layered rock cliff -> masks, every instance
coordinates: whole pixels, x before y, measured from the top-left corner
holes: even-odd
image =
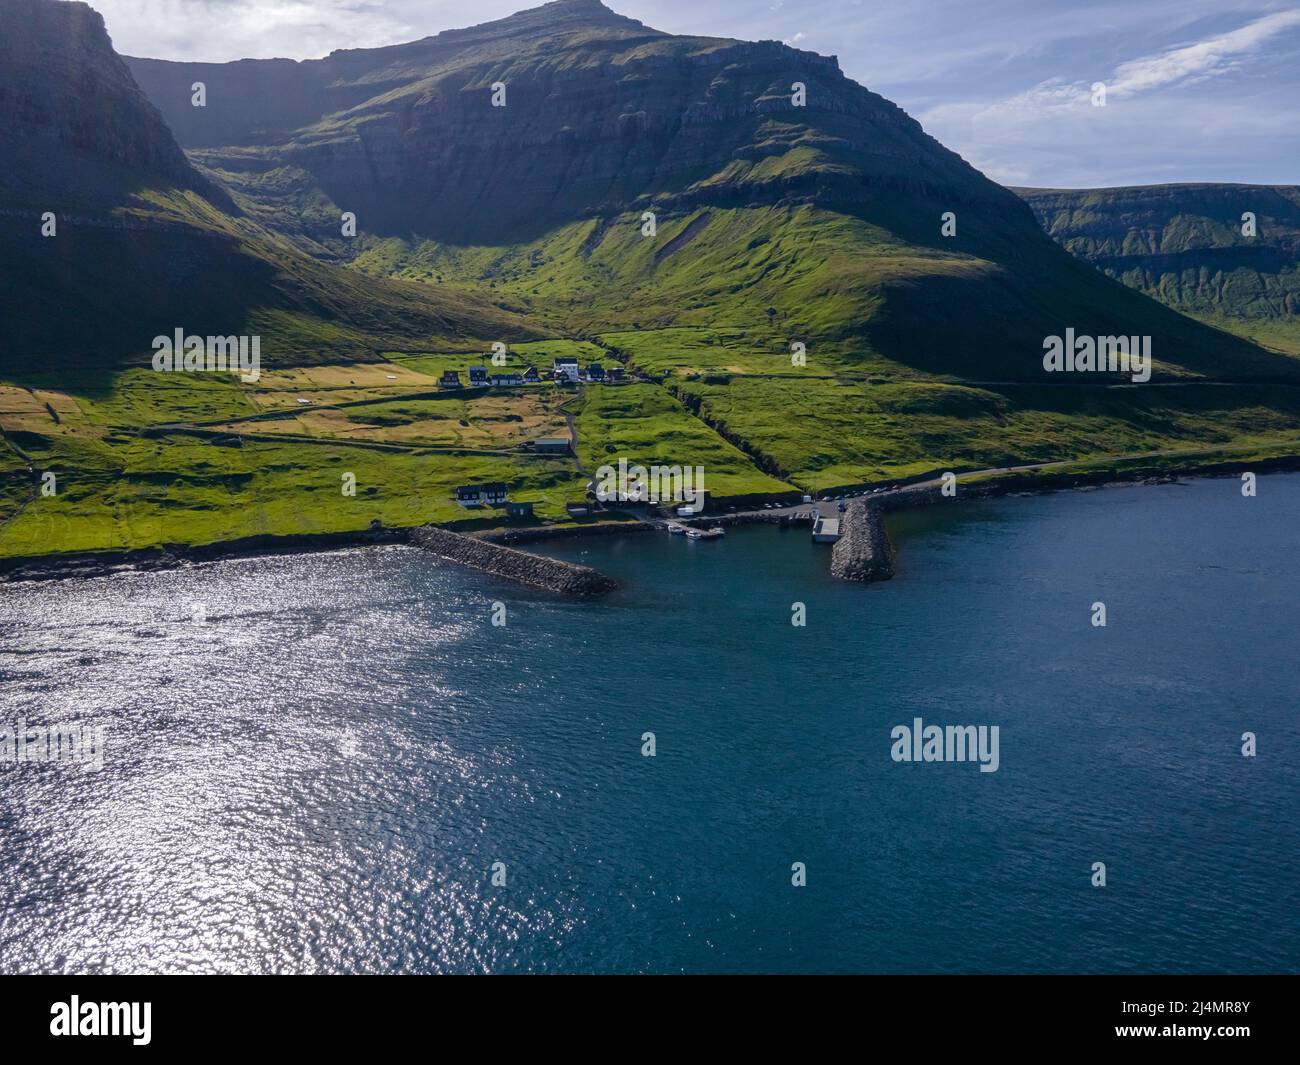
[[[1085,190],[1018,189],[1048,233],[1074,255],[1132,287],[1186,313],[1256,319],[1291,320],[1300,324],[1300,187],[1222,184],[1178,184]]]
[[[551,226],[649,201],[769,202],[790,191],[867,204],[895,194],[942,190],[953,210],[977,203],[1028,224],[1022,205],[932,139],[897,106],[842,76],[836,60],[780,44],[668,35],[616,14],[594,0],[560,0],[502,20],[396,47],[333,53],[323,60],[300,63],[274,60],[205,65],[129,59],[133,71],[188,148],[265,147],[267,152],[203,152],[197,158],[233,173],[296,167],[335,203],[356,211],[371,232],[470,242],[528,239]],[[209,107],[201,112],[189,106],[190,84],[200,79],[208,86]],[[493,85],[504,86],[504,106],[493,106]],[[795,106],[796,82],[804,86],[801,106]]]

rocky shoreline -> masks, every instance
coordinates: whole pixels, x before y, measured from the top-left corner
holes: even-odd
[[[97,577],[126,572],[161,570],[230,559],[315,552],[373,545],[411,543],[417,529],[373,528],[346,532],[261,536],[195,546],[177,544],[129,551],[84,552],[0,559],[0,583]],[[911,507],[1012,496],[1042,495],[1060,491],[1127,485],[1172,483],[1191,477],[1232,477],[1248,470],[1262,474],[1300,470],[1300,455],[1279,458],[1229,462],[1171,471],[1152,468],[1036,476],[1010,475],[971,484],[959,484],[956,498],[944,497],[935,485],[923,489],[904,486],[869,499],[884,512]],[[642,532],[656,528],[650,521],[632,520],[581,525],[488,530],[471,535],[452,534],[462,539],[493,545],[537,543],[567,538]],[[703,517],[686,522],[728,526],[756,523],[787,525],[810,523],[785,514],[757,511]],[[529,558],[542,557],[515,552]]]
[[[0,583],[100,577],[123,573],[175,569],[197,564],[234,559],[327,551],[359,546],[404,543],[408,540],[408,530],[374,528],[347,532],[311,534],[258,536],[204,545],[172,545],[124,551],[82,552],[46,556],[0,559]]]

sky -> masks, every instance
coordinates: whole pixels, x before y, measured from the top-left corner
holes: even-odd
[[[1013,186],[1088,187],[1183,181],[1300,183],[1300,3],[1264,0],[720,0],[606,0],[607,6],[665,32],[782,41],[802,49],[837,56],[846,75],[899,104],[934,136],[994,179]],[[88,0],[104,16],[116,48],[123,54],[171,59],[318,58],[332,50],[397,43],[506,15],[531,5],[530,0],[220,0]],[[1094,106],[1093,85],[1106,86],[1105,106]]]

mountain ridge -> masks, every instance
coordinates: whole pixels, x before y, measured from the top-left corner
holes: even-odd
[[[1235,183],[1185,182],[1092,189],[1014,189],[1028,202],[1048,233],[1071,253],[1131,287],[1180,311],[1275,344],[1300,355],[1300,186]]]
[[[1041,378],[1041,338],[1071,325],[1084,332],[1156,334],[1159,360],[1178,372],[1287,377],[1297,369],[1248,344],[1188,321],[1084,268],[1044,236],[1029,206],[932,138],[901,108],[843,75],[836,60],[771,42],[673,36],[623,18],[591,0],[565,0],[476,27],[400,45],[335,53],[323,60],[199,64],[128,61],[148,95],[173,123],[196,164],[260,221],[314,255],[337,262],[362,261],[377,275],[376,242],[399,240],[409,254],[431,242],[445,267],[450,248],[496,247],[503,262],[527,245],[544,261],[567,226],[595,226],[580,246],[593,268],[573,292],[542,306],[547,275],[520,269],[511,297],[561,330],[572,327],[566,308],[602,298],[604,278],[631,291],[668,284],[682,254],[643,264],[617,235],[649,210],[689,225],[691,212],[766,211],[769,225],[738,227],[782,250],[782,269],[807,279],[804,290],[850,293],[834,333],[844,335],[848,321],[871,349],[923,372],[1014,379]],[[833,256],[838,274],[814,255],[793,261],[801,235],[788,229],[789,212],[813,206],[819,234],[834,231],[852,244]],[[765,300],[797,330],[814,331],[817,320],[778,287],[760,285]],[[423,268],[402,276],[471,290],[497,286],[490,270],[463,277]],[[248,104],[248,98],[291,101],[295,126]],[[344,210],[356,213],[361,239],[339,239],[337,220]],[[188,107],[189,85],[206,77],[208,108]],[[945,211],[961,216],[956,238],[940,236]],[[755,278],[739,275],[731,282],[739,300],[755,288]],[[582,328],[621,326],[613,313]],[[492,107],[493,85],[504,86],[504,107]],[[834,222],[855,218],[853,233]],[[868,268],[851,270],[855,253]]]

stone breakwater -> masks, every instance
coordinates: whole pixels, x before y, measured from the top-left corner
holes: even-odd
[[[656,531],[656,525],[646,521],[611,521],[571,526],[542,526],[520,529],[498,529],[475,533],[476,538],[499,544],[534,543],[606,535],[622,535],[627,533]]]
[[[426,526],[411,531],[409,543],[447,559],[493,575],[567,596],[586,597],[604,594],[617,586],[613,579],[589,567],[540,556],[432,526]]]
[[[840,538],[832,547],[831,574],[839,579],[859,581],[887,580],[894,575],[894,551],[884,528],[882,509],[869,500],[855,500],[849,504],[841,517]]]

